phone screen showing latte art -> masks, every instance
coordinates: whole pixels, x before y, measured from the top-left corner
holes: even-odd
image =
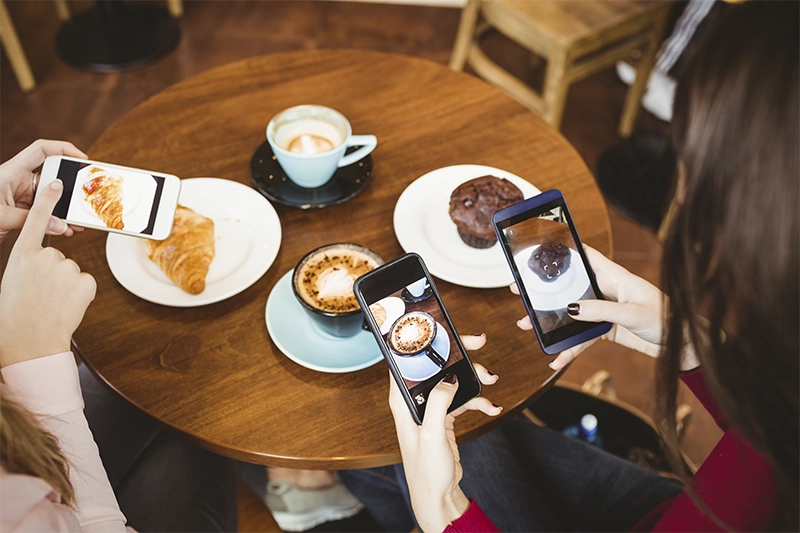
[[[582,300],[602,298],[563,197],[559,191],[552,190],[497,211],[493,218],[497,234],[544,352],[551,355],[604,333],[610,329],[610,324],[581,322],[573,319],[567,312],[568,304]]]
[[[430,390],[449,374],[456,374],[459,381],[459,388],[450,410],[454,409],[480,393],[480,383],[431,278],[420,257],[415,254],[408,254],[357,279],[354,291],[370,328],[417,422],[421,423]]]

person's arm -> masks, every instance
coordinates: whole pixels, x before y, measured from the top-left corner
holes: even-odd
[[[85,531],[124,531],[124,518],[120,512],[83,412],[83,404],[76,365],[70,349],[70,340],[96,293],[96,283],[90,275],[80,272],[78,265],[53,248],[42,248],[42,241],[48,229],[52,211],[63,192],[63,184],[57,179],[41,191],[26,218],[19,236],[10,254],[5,272],[0,285],[0,365],[6,388],[18,403],[38,417],[44,427],[57,438],[59,447],[69,464],[69,476],[75,492],[75,506],[80,524]]]
[[[635,527],[633,531],[656,531],[660,532],[685,531],[767,531],[771,524],[775,506],[776,492],[769,464],[734,428],[726,432],[692,479],[692,484],[703,501],[726,526],[718,524],[697,507],[687,491],[683,491],[676,498],[664,502],[653,510]]]
[[[0,369],[7,388],[13,395],[14,400],[33,414],[47,431],[57,438],[60,449],[69,463],[69,477],[74,489],[74,508],[82,531],[109,532],[125,532],[125,518],[120,510],[84,414],[77,367],[72,352],[58,354],[13,364]]]
[[[468,410],[479,410],[490,416],[497,416],[503,410],[483,397],[473,398],[450,414],[446,413],[458,389],[456,374],[448,374],[429,394],[423,424],[418,426],[412,417],[395,380],[390,376],[389,404],[394,420],[412,507],[419,526],[426,533],[439,533],[470,514],[471,503],[459,486],[463,472],[459,460],[454,428],[455,417]],[[478,364],[474,364],[476,372],[483,385],[493,385],[499,378]],[[465,347],[470,350],[480,349],[485,343],[485,337],[462,337]]]

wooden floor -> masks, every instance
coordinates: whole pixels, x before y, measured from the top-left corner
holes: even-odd
[[[183,35],[177,50],[157,63],[129,73],[99,74],[77,71],[61,62],[55,52],[54,40],[59,24],[53,2],[6,1],[39,86],[30,95],[21,94],[5,55],[0,63],[0,160],[4,161],[38,137],[70,140],[85,151],[108,126],[142,101],[174,83],[215,66],[250,56],[300,49],[331,48],[369,49],[411,55],[447,64],[460,14],[458,9],[321,1],[184,1]],[[611,68],[574,85],[569,93],[562,131],[593,170],[602,151],[619,140],[616,131],[626,90]],[[565,373],[564,380],[580,383],[600,368],[611,371],[621,398],[649,413],[654,413],[653,359],[603,342],[584,355]],[[658,284],[661,247],[652,233],[622,217],[611,209],[614,259],[639,275]],[[683,445],[691,458],[698,463],[706,457],[721,434],[703,408],[684,389],[682,397],[696,409]],[[243,494],[242,531],[273,530],[253,494]],[[512,45],[499,39],[494,45],[497,52],[517,70],[531,69],[527,57]],[[666,132],[668,127],[643,111],[638,120],[636,133]],[[93,5],[89,2],[71,1],[70,5],[77,11]],[[532,78],[540,77],[535,70],[529,73]]]

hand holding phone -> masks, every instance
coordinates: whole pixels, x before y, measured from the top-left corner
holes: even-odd
[[[425,420],[422,425],[418,425],[409,413],[404,397],[396,381],[390,376],[390,388],[389,401],[396,428],[413,510],[422,531],[443,531],[447,525],[459,517],[469,505],[469,501],[459,487],[462,471],[457,453],[454,426],[455,417],[469,410],[478,410],[490,416],[498,416],[503,410],[484,397],[474,398],[456,410],[448,413],[449,408],[459,387],[459,383],[441,382],[430,392]],[[483,385],[491,385],[497,382],[498,377],[476,363],[474,367]],[[485,342],[485,336],[468,336],[462,338],[465,347],[471,351],[481,348]]]
[[[495,212],[493,219],[496,232],[544,354],[553,355],[606,333],[612,328],[609,322],[592,323],[576,321],[569,314],[567,306],[579,300],[604,299],[582,245],[561,191],[551,190]]]
[[[436,289],[435,285],[420,256],[414,253],[405,255],[358,278],[354,285],[354,291],[368,326],[373,333],[415,421],[421,425],[430,391],[447,376],[456,376],[459,386],[449,410],[454,410],[480,394],[481,386],[477,375]]]
[[[176,176],[65,156],[50,156],[45,159],[39,180],[37,192],[57,179],[64,183],[64,193],[53,211],[53,216],[64,220],[70,224],[157,240],[167,239],[171,231],[180,191],[180,180]]]
[[[559,353],[549,366],[557,371],[564,367],[598,339],[608,340],[654,357],[660,354],[663,323],[663,293],[651,283],[615,263],[593,248],[584,245],[586,254],[592,265],[599,284],[608,300],[584,300],[577,302],[577,313],[571,316],[576,320],[591,322],[610,322],[612,326],[608,333]],[[690,358],[688,353],[683,357],[688,369],[696,367],[700,364]],[[533,329],[527,316],[524,321],[517,323],[523,329]]]
[[[77,264],[54,249],[41,247],[49,223],[52,210],[62,193],[61,183],[44,186],[31,209],[10,255],[0,286],[0,321],[3,331],[0,337],[0,366],[5,366],[70,350],[70,338],[79,325],[88,306],[95,297],[96,284],[91,275],[81,272]]]
[[[66,155],[82,158],[87,156],[69,142],[41,139],[32,143],[13,157],[0,165],[0,242],[4,239],[10,231],[21,229],[27,217],[34,200],[34,180],[37,174],[35,170],[41,167],[46,157],[52,155]],[[49,222],[46,234],[71,236],[75,229],[81,230],[69,226],[62,220],[52,217]]]

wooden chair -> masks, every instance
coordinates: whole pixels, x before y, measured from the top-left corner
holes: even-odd
[[[580,386],[563,380],[558,382],[527,409],[523,411],[524,416],[538,425],[561,431],[568,425],[577,422],[583,414],[592,412],[599,420],[599,429],[606,441],[604,447],[609,452],[656,471],[663,476],[675,477],[661,449],[661,443],[655,423],[647,414],[618,398],[610,374],[605,370],[599,370]],[[676,424],[679,437],[683,434],[692,418],[692,408],[687,404],[680,404],[676,414]],[[696,472],[698,466],[682,451],[683,463],[692,474]]]
[[[282,531],[264,503],[253,490],[252,488],[243,481],[239,480],[238,485],[238,514],[239,518],[238,522],[239,526],[238,531],[241,533],[257,532],[262,533],[279,533]]]
[[[4,1],[0,0],[0,39],[5,50],[21,90],[26,93],[32,91],[36,86],[36,82],[12,21]]]
[[[641,51],[636,78],[628,92],[619,128],[622,137],[630,135],[664,31],[671,3],[664,1],[607,0],[469,0],[462,12],[459,28],[449,67],[461,71],[466,63],[480,76],[509,94],[559,128],[569,87],[573,83],[631,56],[635,49]],[[492,28],[536,55],[547,59],[542,95],[489,59],[481,48],[481,41]]]

